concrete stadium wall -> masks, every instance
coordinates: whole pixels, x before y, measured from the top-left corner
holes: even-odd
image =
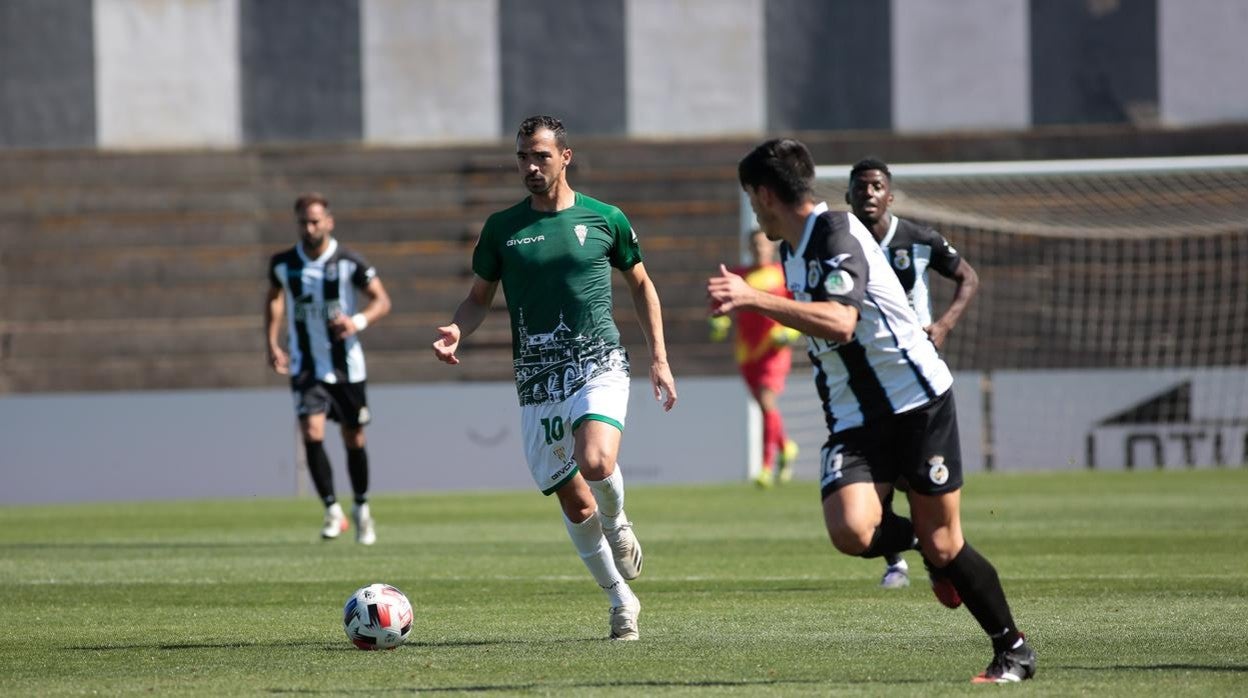
[[[0,397],[0,504],[296,495],[310,492],[287,390],[286,389],[42,395]],[[1120,370],[957,372],[954,386],[964,467],[967,472],[1107,468],[1248,467],[1248,368],[1226,369]],[[511,382],[370,386],[374,421],[367,431],[375,492],[532,489],[518,434],[519,412]],[[631,484],[655,484],[739,481],[757,465],[758,422],[749,415],[750,398],[736,376],[680,380],[680,403],[666,414],[651,398],[648,381],[634,379],[621,461]],[[801,480],[816,480],[826,428],[807,368],[798,363],[780,400],[789,436],[802,448],[794,474]],[[326,442],[339,492],[349,492],[341,441],[331,428]]]
[[[312,491],[303,465],[290,393],[282,389],[0,396],[0,504],[266,496],[285,496]],[[524,460],[519,433],[519,411],[513,383],[462,383],[369,386],[369,403],[375,419],[368,429],[372,487],[375,492],[534,489]],[[688,483],[739,480],[745,476],[747,397],[738,378],[689,378],[678,382],[679,404],[666,414],[651,396],[648,380],[634,381],[620,461],[631,483]],[[326,443],[340,496],[350,490],[340,436],[330,423]]]
[[[888,129],[904,132],[1028,128],[1037,125],[1107,123],[1189,125],[1248,121],[1248,100],[1241,69],[1247,59],[1248,6],[1238,0],[901,0],[871,3],[842,0],[485,0],[160,0],[138,3],[125,0],[0,0],[0,148],[97,147],[108,148],[227,147],[260,143],[349,142],[412,144],[506,139],[522,117],[538,112],[559,114],[577,135],[653,137],[742,135],[795,130]]]

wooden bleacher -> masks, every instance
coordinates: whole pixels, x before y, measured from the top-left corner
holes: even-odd
[[[253,387],[283,384],[265,365],[262,314],[268,256],[297,241],[290,205],[298,192],[317,189],[332,199],[339,237],[374,262],[394,301],[393,314],[369,330],[365,341],[371,383],[503,379],[511,377],[509,327],[502,307],[465,346],[462,365],[452,370],[435,361],[428,348],[437,325],[447,321],[469,286],[471,244],[488,214],[524,196],[507,148],[377,150],[346,146],[230,152],[139,154],[65,152],[9,154],[0,163],[0,392],[86,391]],[[669,354],[681,375],[732,372],[728,347],[706,344],[704,281],[717,262],[736,259],[738,206],[734,164],[741,146],[727,146],[710,163],[700,147],[622,144],[579,153],[571,178],[576,189],[621,206],[642,237],[646,263],[664,300]],[[636,361],[647,355],[624,285],[617,279],[617,320]]]

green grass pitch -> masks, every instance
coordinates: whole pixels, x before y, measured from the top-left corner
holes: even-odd
[[[987,642],[967,611],[941,608],[928,590],[916,553],[908,556],[916,582],[910,589],[886,592],[877,586],[882,564],[835,554],[822,528],[816,485],[802,482],[764,493],[741,485],[630,488],[627,505],[646,553],[645,574],[633,585],[643,602],[640,643],[607,642],[607,603],[575,555],[552,500],[531,492],[375,496],[379,541],[373,548],[317,540],[320,511],[313,499],[243,500],[111,505],[11,506],[0,509],[0,583],[5,631],[0,641],[0,695],[559,695],[961,695],[988,690],[1050,695],[1243,695],[1248,689],[1248,469],[1180,472],[1001,474],[973,476],[965,489],[963,516],[968,538],[997,566],[1018,621],[1040,654],[1038,677],[1019,687],[981,687],[967,683],[990,660]],[[358,652],[343,635],[340,613],[349,592],[374,580],[394,584],[408,594],[415,608],[415,628],[407,645],[390,652]]]

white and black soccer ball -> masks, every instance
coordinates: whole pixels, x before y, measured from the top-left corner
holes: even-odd
[[[393,649],[406,640],[412,628],[413,610],[408,598],[397,588],[383,583],[374,583],[358,589],[348,599],[344,608],[343,624],[346,635],[357,648],[368,650]]]

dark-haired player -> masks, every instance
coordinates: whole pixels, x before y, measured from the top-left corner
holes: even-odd
[[[640,575],[643,561],[641,547],[624,510],[624,479],[616,460],[626,420],[629,389],[629,360],[613,318],[612,269],[620,270],[628,288],[650,351],[649,374],[654,397],[669,411],[677,401],[675,383],[667,361],[659,296],[643,264],[638,237],[620,209],[574,191],[566,179],[573,155],[563,123],[551,116],[533,116],[521,123],[515,140],[518,171],[530,196],[488,218],[472,255],[473,283],[449,324],[440,328],[432,349],[438,360],[455,365],[460,342],[483,323],[500,284],[503,288],[512,326],[513,360],[527,460],[534,482],[543,494],[556,495],[568,533],[582,561],[609,599],[610,640],[637,640],[640,603],[627,582]]]
[[[845,198],[854,214],[880,244],[922,326],[937,349],[942,347],[945,339],[956,325],[978,288],[978,276],[973,268],[940,233],[931,228],[895,216],[889,210],[893,201],[892,176],[887,164],[877,159],[866,158],[852,166]],[[933,321],[929,275],[929,269],[956,283],[953,299],[940,318]],[[882,587],[891,589],[909,586],[908,565],[900,554],[885,555],[886,567],[881,582]],[[894,491],[889,488],[884,500],[885,511],[891,510]]]
[[[373,266],[333,238],[334,222],[326,197],[313,193],[299,196],[294,207],[301,242],[271,257],[265,319],[269,366],[280,375],[289,375],[310,475],[326,510],[321,537],[332,540],[349,528],[348,519],[337,501],[330,464],[323,445],[326,417],[339,422],[346,450],[348,471],[353,491],[357,542],[371,546],[377,537],[368,502],[369,467],[364,431],[371,418],[367,403],[365,359],[358,334],[390,311],[390,299]],[[289,353],[278,344],[282,316],[286,315]],[[361,309],[357,304],[357,290],[369,300]]]
[[[821,452],[821,491],[825,524],[833,545],[842,553],[870,558],[911,549],[915,538],[938,583],[932,588],[947,607],[964,604],[993,643],[993,659],[974,682],[1018,682],[1035,675],[1036,656],[1015,624],[995,568],[964,539],[959,515],[962,477],[952,375],[923,330],[877,241],[850,212],[832,212],[814,197],[815,166],[808,149],[795,139],[775,139],[759,145],[738,164],[739,179],[762,229],[781,243],[781,258],[792,299],[759,292],[721,265],[719,274],[708,281],[707,291],[713,316],[742,309],[760,312],[806,334],[818,393],[823,404],[829,436]],[[880,487],[905,478],[913,522],[882,509]]]

